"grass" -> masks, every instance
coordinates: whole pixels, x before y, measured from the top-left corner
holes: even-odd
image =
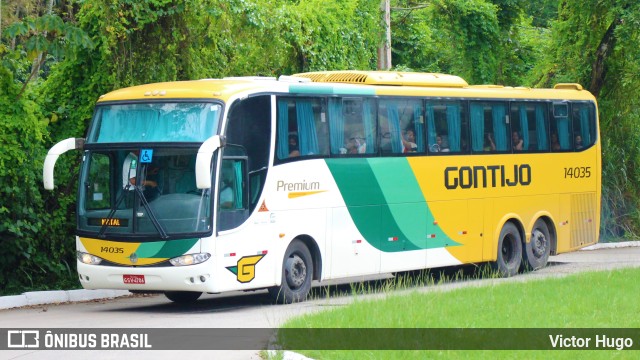
[[[419,276],[417,281],[404,278],[380,285],[351,285],[352,291],[357,293],[382,291],[383,299],[363,299],[358,296],[350,305],[292,319],[282,327],[291,329],[344,328],[377,329],[393,328],[640,328],[640,269],[623,269],[609,271],[586,273],[564,277],[516,283],[507,283],[483,287],[468,287],[447,291],[418,292],[416,288],[408,294],[397,295],[390,292],[397,287],[406,288],[416,283],[430,284],[439,281],[430,276]],[[549,356],[564,358],[626,358],[637,357],[637,352],[611,350],[607,351],[584,350],[546,351],[455,351],[451,350],[425,351],[369,351],[305,350],[298,352],[315,359],[401,359],[450,357],[460,358],[545,358]],[[338,339],[338,343],[348,344],[350,339]],[[633,345],[637,348],[640,338],[636,338]],[[500,337],[510,334],[502,330]]]

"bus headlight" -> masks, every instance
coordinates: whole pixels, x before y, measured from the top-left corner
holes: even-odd
[[[197,254],[190,254],[170,259],[170,263],[174,266],[185,266],[198,264],[204,262],[212,256],[208,253],[199,253]]]
[[[96,256],[86,253],[77,251],[77,257],[79,261],[85,264],[93,265],[97,265],[101,263],[102,259]]]

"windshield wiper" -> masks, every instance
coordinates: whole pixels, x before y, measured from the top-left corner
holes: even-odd
[[[100,229],[98,233],[99,238],[105,238],[105,232],[111,221],[114,217],[117,210],[124,199],[131,186],[131,184],[127,184],[121,193],[119,197],[116,202],[115,206],[112,208],[107,216],[106,221],[103,221],[103,224]]]
[[[138,186],[133,185],[133,190],[139,197],[143,206],[147,210],[150,219],[152,223],[160,235],[161,238],[164,239],[169,238],[166,232],[158,220],[145,197],[143,193]],[[98,234],[99,237],[104,238],[105,236],[105,232],[111,221],[114,217],[117,210],[124,199],[125,196],[130,189],[132,184],[128,183],[125,187],[121,193],[120,197],[117,200],[115,206],[111,210],[108,215],[106,219],[103,223]]]
[[[146,199],[143,193],[138,186],[134,186],[134,190],[140,198],[142,204],[147,211],[150,219],[155,228],[156,228],[162,239],[169,238],[166,232],[161,225],[158,220]]]

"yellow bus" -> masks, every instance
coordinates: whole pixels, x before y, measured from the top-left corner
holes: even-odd
[[[458,76],[404,72],[336,71],[295,74],[277,79],[244,77],[152,84],[117,90],[100,97],[86,137],[63,140],[51,149],[44,163],[44,187],[54,189],[53,171],[57,157],[71,148],[83,151],[77,211],[77,272],[83,287],[164,292],[169,299],[179,302],[195,301],[203,293],[267,289],[276,301],[287,303],[305,300],[313,281],[487,262],[504,276],[546,266],[549,255],[571,251],[597,242],[599,233],[601,156],[596,100],[578,84],[557,84],[554,89],[516,88],[490,85],[471,86]]]

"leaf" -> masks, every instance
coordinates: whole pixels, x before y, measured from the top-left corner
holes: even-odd
[[[66,52],[65,46],[60,39],[57,39],[57,40],[51,43],[48,49],[48,52],[55,57],[60,58],[64,57],[64,56]]]
[[[25,49],[29,52],[42,52],[48,49],[49,45],[50,45],[48,40],[43,36],[38,34],[33,36],[29,38],[25,44]]]
[[[25,23],[21,22],[17,22],[12,24],[5,29],[3,30],[6,35],[7,36],[11,38],[16,38],[14,37],[26,35],[29,31],[28,27]]]

